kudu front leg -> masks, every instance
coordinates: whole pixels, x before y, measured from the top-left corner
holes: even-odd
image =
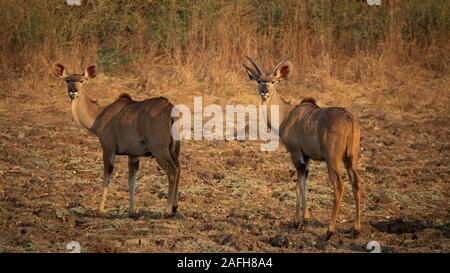
[[[99,214],[103,215],[105,212],[105,208],[104,210],[105,203],[107,196],[110,182],[114,167],[115,154],[114,153],[110,153],[104,152],[103,155],[104,170],[103,187],[101,198],[98,208],[98,210]]]
[[[137,157],[129,156],[128,161],[129,175],[128,179],[129,189],[129,194],[130,196],[128,213],[129,217],[136,217],[138,213],[138,209],[135,206],[135,200],[136,182],[136,178],[137,172],[139,168],[139,158]]]

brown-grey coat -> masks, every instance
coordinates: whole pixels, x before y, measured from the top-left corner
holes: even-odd
[[[306,98],[297,106],[291,105],[281,98],[275,87],[279,81],[289,79],[292,72],[292,63],[285,61],[279,63],[269,72],[265,72],[252,58],[245,56],[252,63],[253,68],[243,64],[250,80],[256,81],[263,105],[279,107],[279,120],[271,120],[272,115],[267,114],[267,124],[279,132],[281,140],[291,155],[292,161],[297,171],[298,181],[296,185],[297,200],[294,221],[297,225],[302,217],[304,225],[310,219],[306,198],[306,180],[308,173],[310,159],[327,162],[328,173],[334,190],[335,201],[327,235],[327,239],[335,233],[337,216],[341,205],[344,187],[343,188],[342,169],[345,164],[352,186],[355,199],[355,208],[356,212],[354,229],[356,234],[360,232],[360,209],[361,181],[357,171],[357,166],[359,158],[360,142],[360,126],[355,117],[345,109],[336,107],[320,108],[312,98]]]
[[[130,199],[129,216],[136,216],[137,210],[134,206],[134,198],[136,186],[136,176],[139,166],[139,156],[153,156],[166,173],[169,181],[169,189],[165,214],[169,215],[175,212],[178,206],[178,185],[180,173],[180,164],[178,159],[180,151],[180,142],[172,139],[171,130],[174,121],[170,114],[174,106],[165,98],[161,97],[138,101],[133,100],[128,94],[123,94],[112,103],[106,106],[102,106],[88,96],[83,87],[84,82],[96,76],[95,66],[88,67],[83,74],[69,74],[62,64],[54,64],[53,73],[67,82],[72,112],[74,119],[98,137],[103,150],[104,175],[102,196],[99,206],[99,212],[104,214],[104,207],[111,177],[114,167],[115,155],[128,155]]]

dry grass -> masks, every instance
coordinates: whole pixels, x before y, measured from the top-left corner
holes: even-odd
[[[127,2],[90,1],[81,8],[69,8],[60,1],[5,1],[0,6],[0,39],[7,42],[0,45],[0,229],[0,252],[63,252],[68,241],[79,240],[84,252],[195,252],[276,251],[285,252],[361,252],[368,241],[378,240],[386,252],[449,252],[449,192],[450,120],[448,116],[450,102],[449,85],[448,1],[389,1],[389,5],[373,9],[354,1],[315,1],[311,2],[267,1],[258,9],[255,1],[175,1]],[[307,96],[315,97],[321,106],[343,105],[358,116],[362,125],[362,155],[360,166],[363,179],[363,232],[360,238],[352,239],[348,233],[353,216],[353,203],[350,189],[347,184],[337,235],[329,242],[322,241],[331,212],[332,194],[324,163],[312,162],[309,180],[309,199],[313,220],[308,231],[298,230],[291,225],[294,211],[293,167],[284,148],[268,153],[259,152],[259,142],[247,141],[183,141],[181,155],[180,210],[185,219],[160,219],[167,189],[166,178],[153,160],[144,159],[138,177],[137,204],[143,212],[138,220],[125,217],[128,200],[126,159],[119,157],[110,195],[107,204],[108,215],[104,218],[95,216],[95,208],[99,199],[102,175],[101,152],[97,139],[72,120],[65,85],[50,75],[50,65],[55,61],[63,62],[74,73],[90,63],[99,64],[100,74],[86,86],[89,95],[106,104],[125,91],[137,99],[163,95],[175,104],[192,105],[194,96],[202,95],[204,104],[259,104],[255,85],[248,80],[240,65],[244,53],[254,56],[266,67],[289,55],[295,67],[292,80],[281,84],[279,92],[294,103]]]
[[[69,6],[59,0],[27,1],[4,0],[0,8],[0,39],[5,42],[0,46],[0,79],[25,77],[34,80],[34,85],[44,89],[48,85],[49,67],[56,60],[76,69],[95,63],[103,71],[107,73],[132,75],[139,78],[139,85],[147,90],[164,89],[175,82],[191,83],[200,81],[206,88],[223,92],[224,82],[236,81],[242,70],[240,65],[243,55],[252,55],[267,67],[281,59],[290,58],[297,68],[297,77],[291,80],[293,84],[299,84],[318,70],[322,77],[330,76],[351,82],[375,81],[385,83],[394,80],[392,72],[397,67],[411,64],[425,67],[437,76],[447,73],[450,61],[449,56],[448,30],[450,26],[450,3],[444,0],[420,1],[386,1],[381,7],[369,6],[363,1],[263,1],[188,1],[184,0],[166,1],[141,1],[125,2],[86,0],[81,7]]]

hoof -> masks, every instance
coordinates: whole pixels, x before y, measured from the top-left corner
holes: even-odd
[[[163,214],[163,219],[175,219],[184,220],[185,218],[186,217],[182,214],[178,212],[167,213],[167,212]]]
[[[300,221],[296,220],[294,220],[293,225],[296,228],[300,228],[302,230],[306,230],[307,227],[310,222],[310,219],[303,219],[300,225]]]
[[[359,236],[361,232],[361,231],[354,228],[353,228],[351,232],[352,234],[352,236],[354,239],[359,237]]]
[[[177,213],[173,213],[172,218],[180,220],[185,220],[186,218],[182,213],[176,212]]]
[[[172,213],[176,213],[177,209],[178,209],[178,205],[174,205],[173,207],[172,205]]]
[[[325,236],[325,241],[328,241],[334,234],[334,232],[328,231],[327,232]]]
[[[99,217],[104,217],[106,215],[106,211],[103,209],[98,209],[95,214]]]
[[[139,216],[139,210],[136,208],[135,208],[131,210],[129,208],[128,212],[128,216],[131,218],[138,218]]]
[[[174,215],[171,213],[164,212],[163,215],[163,219],[168,219],[172,217]]]
[[[303,226],[308,226],[310,222],[310,221],[309,217],[308,219],[304,219],[302,223]]]
[[[170,209],[170,211],[166,210],[167,211],[164,211],[163,215],[163,219],[167,219],[172,217],[174,214]]]

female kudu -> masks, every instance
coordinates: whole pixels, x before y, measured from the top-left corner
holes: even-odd
[[[173,139],[171,135],[171,128],[174,121],[171,116],[173,105],[165,98],[161,97],[148,99],[143,101],[135,101],[127,94],[123,94],[112,103],[106,106],[102,106],[88,97],[82,86],[89,79],[95,78],[96,72],[95,66],[90,66],[81,74],[69,74],[63,65],[56,63],[53,67],[54,74],[67,82],[68,91],[71,102],[72,113],[75,120],[94,134],[99,138],[103,151],[104,175],[102,196],[98,209],[100,213],[104,214],[104,207],[110,181],[114,166],[115,155],[128,155],[129,174],[128,178],[130,197],[128,215],[135,216],[137,211],[134,206],[134,198],[136,186],[136,176],[139,166],[139,156],[153,156],[168,176],[169,186],[165,215],[170,215],[177,211],[178,185],[180,173],[180,164],[178,159],[180,151],[180,142]]]
[[[326,237],[328,240],[335,232],[337,218],[343,197],[344,188],[343,179],[343,164],[347,170],[352,186],[355,200],[356,212],[354,230],[356,234],[361,231],[360,218],[360,207],[361,181],[357,171],[357,166],[359,158],[360,142],[360,127],[355,117],[345,109],[335,107],[321,108],[317,106],[314,99],[310,98],[304,99],[298,106],[291,105],[284,101],[276,91],[275,86],[278,81],[290,79],[292,71],[292,63],[285,61],[280,62],[267,74],[253,59],[246,57],[253,65],[254,69],[243,64],[250,80],[256,81],[263,104],[268,106],[267,121],[268,125],[278,131],[282,142],[290,153],[298,175],[298,182],[296,186],[297,201],[294,221],[296,225],[303,219],[303,224],[306,224],[310,217],[307,206],[306,195],[306,181],[308,174],[309,159],[323,161],[327,163],[329,177],[333,186],[335,199],[331,219]],[[271,120],[270,105],[277,105],[279,109],[279,120]],[[302,218],[300,216],[300,199],[302,203]]]

